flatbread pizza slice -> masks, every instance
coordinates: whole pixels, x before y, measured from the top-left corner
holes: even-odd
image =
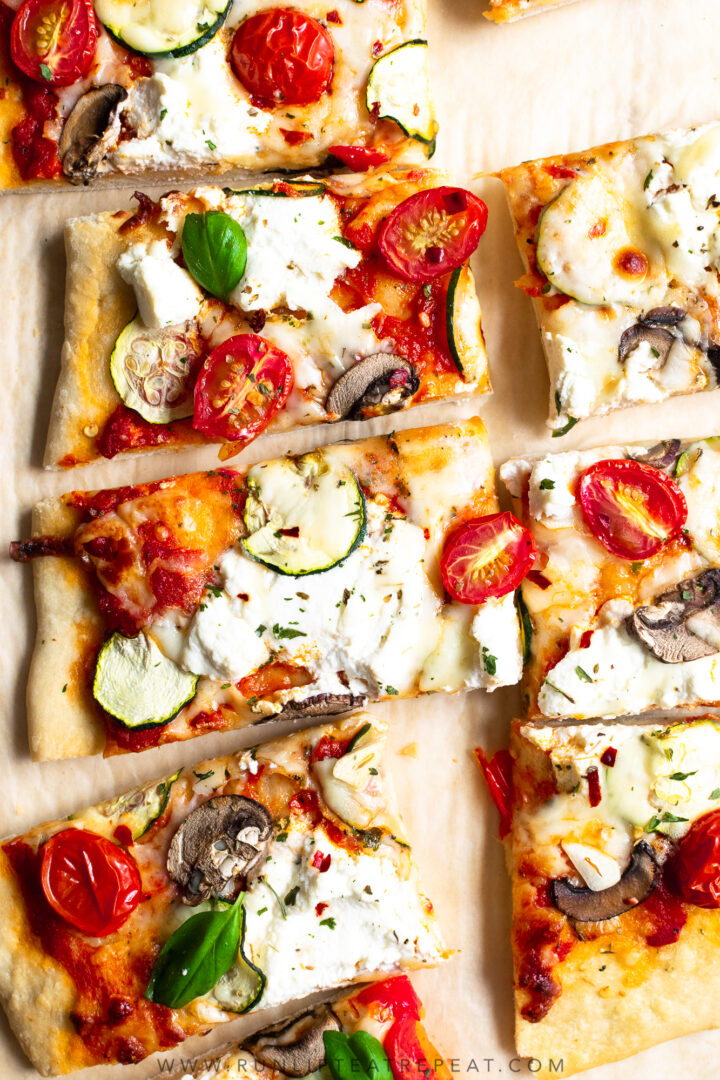
[[[608,717],[662,708],[719,704],[720,700],[720,552],[717,525],[720,508],[720,440],[714,438],[606,447],[508,461],[499,471],[512,496],[515,512],[534,537],[539,552],[534,566],[523,582],[526,664],[524,676],[524,705],[531,717]]]
[[[720,323],[717,276],[718,192],[720,185],[720,124],[715,123],[596,147],[583,152],[545,158],[502,170],[498,175],[505,185],[520,251],[528,271],[516,284],[532,297],[550,375],[550,426],[556,435],[564,434],[577,421],[623,407],[716,388]]]
[[[49,822],[0,845],[0,1000],[27,1055],[42,1074],[63,1073],[95,1064],[133,1063],[246,1013],[288,1004],[314,992],[439,962],[447,956],[429,902],[418,890],[410,849],[388,790],[383,761],[386,726],[363,712],[334,725],[291,735],[249,750],[199,763],[58,822]]]
[[[519,1055],[537,1059],[539,1076],[567,1075],[619,1059],[678,1036],[718,1026],[720,983],[716,954],[720,916],[720,724],[715,716],[680,721],[664,717],[612,723],[576,721],[554,723],[513,721],[509,754],[483,761],[505,823],[513,897],[512,941],[515,971],[516,1042]]]
[[[37,504],[31,541],[13,547],[17,560],[34,560],[38,630],[28,689],[31,752],[38,759],[141,750],[162,743],[278,717],[299,717],[346,711],[372,700],[509,685],[519,681],[522,663],[514,590],[531,561],[531,535],[508,513],[498,513],[492,462],[483,423],[478,419],[333,446],[256,465],[245,475],[226,468],[101,492],[75,492]]]
[[[349,993],[328,1005],[323,1005],[259,1032],[239,1045],[223,1047],[211,1055],[182,1060],[170,1080],[189,1072],[195,1080],[248,1080],[301,1078],[318,1072],[329,1080],[345,1080],[353,1074],[360,1080],[381,1076],[400,1080],[404,1077],[420,1075],[430,1080],[449,1080],[450,1068],[429,1039],[422,1023],[423,1007],[407,975],[395,975]],[[165,1072],[174,1069],[176,1058],[165,1056]]]
[[[562,7],[575,2],[575,0],[489,0],[490,4],[489,10],[482,13],[486,18],[496,23],[509,23],[531,15],[538,14],[545,11]]]
[[[331,161],[363,170],[396,157],[420,162],[433,153],[437,129],[429,84],[424,0],[364,0],[341,0],[331,5],[314,0],[278,4],[267,0],[191,0],[180,7],[172,0],[151,0],[130,5],[123,0],[17,0],[2,7],[0,68],[5,92],[0,105],[0,189],[126,181],[130,178],[197,179],[213,175],[302,170]]]
[[[284,431],[298,426],[377,416],[418,403],[490,392],[480,309],[468,261],[486,224],[487,208],[473,193],[449,185],[443,172],[400,168],[384,173],[272,182],[241,191],[207,186],[188,193],[172,192],[156,203],[140,195],[140,208],[73,219],[67,226],[66,336],[45,457],[46,467],[68,467],[124,453],[218,441],[222,459],[237,453],[262,431]]]

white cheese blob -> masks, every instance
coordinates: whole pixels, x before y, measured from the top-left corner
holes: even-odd
[[[233,162],[242,162],[260,150],[262,136],[270,124],[272,116],[253,107],[235,78],[226,57],[226,48],[222,35],[218,34],[207,44],[187,57],[153,61],[154,75],[136,80],[123,115],[126,122],[137,133],[136,137],[121,142],[110,157],[111,166],[122,171],[143,168],[176,166],[189,167],[216,162],[220,158]]]
[[[244,275],[229,300],[243,311],[270,310],[281,306],[294,311],[301,310],[313,314],[324,309],[334,282],[346,269],[357,266],[361,260],[360,252],[344,244],[338,209],[333,199],[326,195],[295,198],[269,195],[239,195],[228,198],[225,210],[242,225],[248,244],[247,266]]]
[[[615,885],[620,879],[622,872],[620,865],[617,859],[598,848],[590,845],[565,841],[562,846],[569,859],[588,887],[594,891],[600,891]]]
[[[522,675],[522,648],[519,622],[512,593],[500,599],[490,599],[477,607],[453,602],[447,604],[442,614],[441,634],[436,648],[425,662],[419,687],[425,691],[454,692],[461,689],[482,688],[492,691],[498,687],[516,684]]]
[[[133,245],[119,256],[117,263],[118,271],[125,282],[133,287],[141,319],[149,328],[158,328],[183,323],[198,316],[203,294],[187,271],[175,263],[167,246],[163,241],[154,241],[148,245],[140,243]]]
[[[250,959],[265,972],[267,982],[262,1005],[266,1007],[293,1000],[314,991],[351,981],[363,974],[394,971],[399,965],[415,962],[437,962],[442,957],[442,944],[430,926],[414,881],[382,847],[376,852],[353,853],[331,843],[322,829],[305,835],[291,829],[286,843],[272,843],[262,879],[252,884],[245,901],[246,919],[245,951]],[[322,873],[311,864],[317,851],[330,858],[330,866]],[[290,895],[283,919],[276,895],[282,903]]]

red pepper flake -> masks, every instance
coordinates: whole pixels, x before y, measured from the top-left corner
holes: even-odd
[[[308,814],[315,824],[319,822],[322,816],[319,805],[318,795],[313,789],[303,789],[292,796],[289,802],[289,807],[291,811]]]
[[[325,902],[318,902],[315,907],[315,913],[318,918],[320,918],[329,905]]]
[[[601,763],[609,767],[614,767],[617,755],[617,749],[611,746],[603,752],[600,759]]]
[[[116,827],[113,833],[114,838],[122,847],[130,847],[133,843],[133,837],[130,829],[125,825],[120,824]]]
[[[513,788],[512,759],[509,750],[504,749],[499,751],[489,761],[481,747],[477,747],[474,751],[475,758],[485,778],[492,799],[500,813],[499,834],[501,840],[509,833],[512,821]]]
[[[593,766],[588,769],[586,776],[588,786],[589,800],[591,807],[599,806],[602,796],[598,768]]]
[[[526,574],[526,579],[544,591],[551,586],[552,582],[542,573],[536,570],[531,570]]]
[[[580,641],[580,648],[585,648],[589,647],[592,638],[593,632],[592,630],[585,630],[581,636]]]
[[[280,128],[279,130],[287,144],[291,146],[295,146],[314,139],[314,135],[310,132]]]
[[[326,14],[326,22],[338,25],[342,25],[343,21],[340,15],[337,10],[333,9]]]
[[[383,44],[381,40],[376,40],[373,44],[371,49],[371,53],[374,59],[380,56],[383,50]]]
[[[311,865],[321,873],[323,873],[330,869],[332,858],[330,854],[324,855],[320,850],[316,850],[311,861]]]

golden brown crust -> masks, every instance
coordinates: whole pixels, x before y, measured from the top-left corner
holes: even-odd
[[[482,13],[486,18],[496,23],[507,23],[554,8],[562,7],[575,2],[575,0],[490,0],[490,10]]]

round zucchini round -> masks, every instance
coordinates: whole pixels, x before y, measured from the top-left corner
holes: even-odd
[[[428,73],[428,43],[423,39],[413,39],[397,46],[377,59],[368,76],[366,95],[366,106],[370,114],[395,121],[409,137],[425,143],[428,147],[428,156],[432,156],[438,127],[433,108]],[[408,87],[414,91],[409,94]]]
[[[117,338],[110,360],[110,374],[118,394],[126,405],[150,423],[161,424],[191,416],[193,412],[193,362],[197,356],[195,346],[186,333],[174,327],[159,329],[149,328],[136,316],[125,327]]]
[[[96,14],[110,35],[123,46],[139,54],[152,58],[181,58],[192,54],[211,40],[223,24],[232,6],[233,0],[197,0],[196,6],[183,5],[185,18],[180,25],[177,20],[178,5],[175,0],[148,0],[143,4],[128,4],[126,0],[95,0]]]
[[[93,696],[103,709],[126,727],[134,730],[165,725],[195,696],[199,677],[183,670],[165,656],[153,641],[143,633],[130,638],[116,631],[103,645],[98,655],[93,684]]]

